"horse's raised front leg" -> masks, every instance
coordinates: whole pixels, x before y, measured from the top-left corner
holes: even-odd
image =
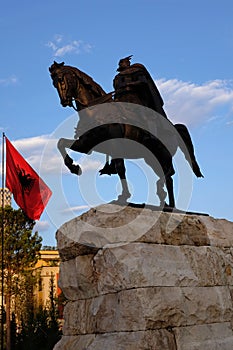
[[[118,197],[118,201],[121,202],[126,202],[129,197],[130,199],[131,195],[129,191],[127,182],[126,177],[126,169],[124,164],[124,160],[121,158],[116,158],[118,159],[114,159],[111,161],[115,163],[114,164],[116,169],[116,171],[120,178],[122,187],[122,192]]]
[[[64,160],[65,165],[66,165],[71,172],[77,175],[81,175],[82,173],[82,171],[79,165],[75,165],[73,164],[73,160],[68,154],[66,151],[66,148],[76,151],[77,147],[77,144],[78,140],[75,140],[62,138],[60,139],[59,140],[57,146]]]

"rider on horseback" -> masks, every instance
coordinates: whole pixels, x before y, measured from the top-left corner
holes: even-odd
[[[117,70],[119,72],[114,79],[113,84],[115,91],[115,100],[121,102],[136,103],[150,108],[163,116],[167,118],[166,114],[163,108],[164,103],[159,91],[156,86],[153,80],[144,65],[137,63],[131,65],[130,60],[132,55],[119,60],[119,66]]]
[[[88,121],[85,131],[77,138],[72,139],[60,138],[58,142],[58,148],[66,165],[73,174],[81,175],[80,165],[75,165],[66,150],[67,148],[77,152],[88,154],[94,149],[101,153],[108,154],[113,158],[111,163],[107,162],[104,168],[99,173],[104,174],[110,174],[117,173],[121,179],[122,193],[118,196],[118,200],[126,201],[130,196],[125,174],[124,158],[143,158],[146,162],[158,176],[157,193],[162,207],[165,202],[166,193],[163,189],[166,185],[170,208],[175,206],[172,178],[174,171],[172,160],[179,146],[197,178],[203,176],[195,157],[193,144],[187,127],[182,124],[173,124],[167,118],[163,108],[163,101],[151,77],[143,65],[139,64],[130,65],[131,56],[119,61],[118,75],[114,78],[114,85],[116,90],[114,98],[115,103],[107,103],[106,94],[102,88],[89,76],[75,67],[67,66],[55,62],[49,69],[53,83],[58,92],[62,106],[68,106],[73,107],[74,102],[80,118],[94,119],[95,114],[101,114],[101,119],[96,120],[93,127],[89,128],[92,121]],[[125,142],[117,142],[123,138],[138,143],[141,147],[128,147]],[[101,109],[104,113],[95,113],[93,103],[101,104]],[[86,109],[91,112],[81,116],[81,112]],[[106,141],[111,141],[105,146]],[[86,107],[91,106],[90,110]],[[113,139],[113,145],[110,144]]]
[[[134,117],[129,120],[129,124],[133,122],[135,125],[139,125],[146,131],[143,135],[144,141],[148,140],[149,141],[152,137],[165,132],[168,134],[168,131],[165,131],[166,127],[166,123],[162,122],[160,116],[168,119],[163,107],[164,103],[159,91],[156,86],[152,78],[144,65],[137,63],[131,65],[130,59],[131,60],[132,54],[130,56],[120,59],[117,71],[119,72],[115,77],[113,81],[114,91],[115,89],[114,100],[117,102],[130,103],[144,106],[158,113],[149,113],[149,110],[145,113],[139,115],[138,110],[134,113]],[[106,163],[104,167],[100,172],[100,174],[111,174],[115,173],[115,169],[114,160],[110,164]],[[127,110],[126,115],[129,114]]]

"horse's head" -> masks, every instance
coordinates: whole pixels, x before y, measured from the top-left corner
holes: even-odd
[[[53,83],[54,87],[57,89],[60,99],[60,101],[63,107],[70,106],[68,107],[73,107],[73,105],[72,101],[77,97],[78,85],[78,80],[74,72],[71,67],[67,66],[64,65],[64,62],[60,63],[58,63],[54,61],[54,62],[49,69]]]

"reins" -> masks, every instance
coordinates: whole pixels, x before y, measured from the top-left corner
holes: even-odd
[[[111,102],[113,102],[113,100],[112,98],[115,92],[116,91],[114,91],[107,93],[107,94],[96,98],[90,101],[86,107],[87,107],[87,108],[95,105],[104,103],[110,100],[112,100]],[[75,107],[73,102],[77,100],[74,97],[72,100],[72,107],[74,110],[78,112],[79,111],[78,108]]]

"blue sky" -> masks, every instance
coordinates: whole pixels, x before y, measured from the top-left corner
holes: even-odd
[[[98,178],[98,169],[104,161],[103,155],[80,156],[85,170],[82,179],[69,174],[63,166],[55,145],[50,139],[65,136],[73,137],[73,131],[77,118],[71,109],[61,107],[57,94],[52,85],[48,69],[54,60],[75,66],[89,74],[107,91],[112,91],[112,82],[120,58],[133,54],[132,63],[140,62],[145,65],[154,79],[163,97],[167,114],[173,122],[182,122],[188,126],[195,146],[196,155],[205,178],[192,180],[189,210],[208,213],[212,216],[233,221],[232,193],[233,149],[233,91],[232,66],[233,42],[232,1],[201,0],[191,1],[176,0],[106,1],[49,1],[33,2],[26,0],[18,2],[9,0],[1,5],[0,25],[1,59],[0,84],[1,128],[19,151],[43,177],[53,191],[53,196],[37,227],[44,240],[44,245],[55,245],[55,231],[62,223],[86,210],[88,206],[115,199],[118,188],[116,176]],[[128,161],[127,166],[129,179],[133,193],[132,201],[143,202],[149,198],[150,203],[156,204],[155,187],[156,178],[144,168],[143,162]],[[175,190],[177,195],[180,190],[178,184]],[[75,159],[79,160],[79,155],[75,154]]]

